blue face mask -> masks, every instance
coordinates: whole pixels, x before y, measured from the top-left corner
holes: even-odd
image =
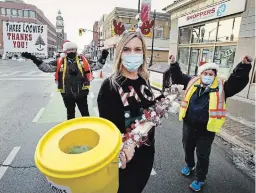
[[[144,61],[143,56],[143,54],[122,54],[122,62],[125,68],[130,72],[136,72],[141,65],[142,65]]]
[[[201,79],[203,84],[207,85],[211,85],[213,82],[215,78],[215,76],[202,76]]]

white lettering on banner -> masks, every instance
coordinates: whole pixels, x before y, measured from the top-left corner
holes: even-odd
[[[43,56],[47,57],[48,55],[47,40],[47,25],[43,25],[27,23],[7,22],[3,22],[3,37],[4,49],[4,53],[16,53],[27,52],[32,53],[38,56]]]
[[[217,5],[215,5],[209,8],[204,9],[200,11],[184,16],[178,19],[178,27],[189,25],[196,23],[197,23],[222,17],[230,15],[241,12],[243,12],[245,9],[246,0],[230,0]]]
[[[69,187],[58,185],[52,182],[47,178],[47,181],[50,183],[52,191],[55,193],[72,193]]]

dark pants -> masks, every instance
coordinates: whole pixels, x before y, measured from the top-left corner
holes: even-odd
[[[82,116],[89,116],[89,113],[87,99],[87,94],[81,93],[81,94],[76,97],[75,97],[71,94],[62,94],[63,99],[65,106],[67,110],[67,120],[69,120],[75,118],[75,109],[76,105],[77,105],[80,112]]]
[[[147,183],[151,173],[153,167],[154,159],[154,153],[155,151],[154,146],[144,146],[139,148],[135,150],[135,154],[131,161],[128,163],[126,169],[119,169],[119,188],[118,193],[141,193],[145,187]]]
[[[206,127],[202,128],[203,127],[198,127],[195,125],[191,125],[184,122],[183,125],[183,134],[182,141],[185,154],[185,160],[188,166],[190,167],[194,167],[195,165],[194,152],[196,148],[197,161],[196,168],[196,174],[197,180],[202,181],[204,181],[208,172],[209,163],[209,159],[211,151],[211,147],[214,140],[215,134],[216,133],[207,131]]]

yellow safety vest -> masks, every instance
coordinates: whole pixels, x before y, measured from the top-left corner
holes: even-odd
[[[209,118],[207,126],[207,130],[209,131],[218,133],[225,122],[226,118],[226,106],[225,99],[224,86],[224,82],[216,77],[212,85],[211,84],[211,88],[216,89],[218,87],[217,92],[213,92],[209,93],[210,97],[209,104]],[[185,118],[187,109],[189,105],[190,99],[193,94],[197,89],[198,88],[194,86],[201,83],[200,77],[193,77],[188,84],[186,89],[184,98],[181,104],[179,115],[179,120],[181,121]]]

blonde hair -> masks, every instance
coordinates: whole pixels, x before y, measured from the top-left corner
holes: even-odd
[[[113,74],[112,75],[110,78],[111,86],[115,88],[116,89],[120,86],[118,82],[122,77],[122,72],[121,74],[122,68],[122,63],[121,58],[123,50],[126,44],[131,40],[136,37],[140,39],[142,41],[143,59],[144,60],[143,64],[139,67],[138,72],[138,73],[146,82],[148,81],[147,62],[147,58],[146,53],[147,55],[147,49],[145,41],[141,33],[139,32],[127,32],[122,36],[117,45],[116,49]]]

